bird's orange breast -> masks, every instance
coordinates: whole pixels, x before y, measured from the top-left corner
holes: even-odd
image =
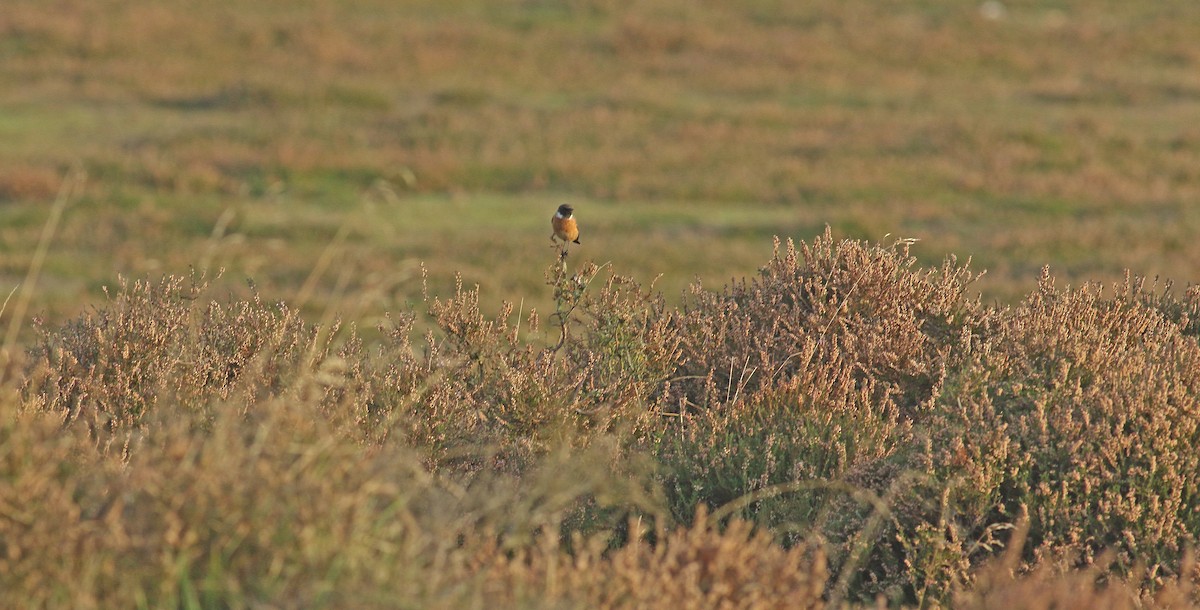
[[[556,237],[565,241],[575,241],[579,236],[579,230],[576,222],[574,218],[560,218],[555,215],[552,219],[552,226]]]

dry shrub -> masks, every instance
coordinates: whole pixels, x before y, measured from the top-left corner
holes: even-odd
[[[1194,507],[1200,504],[1199,412],[1200,350],[1190,330],[1195,298],[1179,302],[1166,294],[1150,295],[1134,280],[1106,299],[1097,286],[1060,292],[1046,276],[1038,290],[1017,309],[989,308],[962,296],[974,276],[950,260],[938,269],[915,270],[904,241],[890,248],[834,239],[828,234],[777,254],[754,281],[735,284],[719,294],[698,291],[677,318],[683,349],[682,364],[670,384],[664,419],[651,424],[649,448],[665,466],[662,477],[674,514],[681,519],[697,503],[719,506],[737,500],[742,516],[770,528],[785,541],[800,541],[817,532],[824,537],[834,577],[853,571],[845,591],[863,601],[880,593],[893,601],[944,602],[954,586],[971,581],[975,567],[1002,548],[1019,507],[1027,506],[1032,520],[1025,560],[1089,565],[1102,549],[1115,551],[1113,569],[1125,573],[1141,560],[1153,575],[1175,575],[1181,555],[1200,532]],[[886,498],[886,511],[855,499],[840,486]],[[879,518],[886,524],[878,530],[868,525]]]
[[[730,285],[721,293],[706,292],[696,286],[686,307],[675,317],[683,338],[682,382],[674,385],[682,402],[706,409],[728,404],[743,396],[761,391],[772,392],[815,364],[849,369],[853,383],[872,382],[878,401],[893,401],[908,414],[930,401],[939,385],[946,341],[979,311],[979,305],[962,297],[977,276],[951,258],[938,269],[914,270],[916,259],[909,254],[910,241],[900,240],[889,248],[851,240],[835,240],[829,228],[810,245],[802,242],[798,251],[791,241],[782,252],[777,241],[775,255],[754,280]]]
[[[537,313],[511,324],[512,306],[506,303],[494,320],[480,312],[478,287],[464,290],[460,280],[452,297],[434,299],[428,306],[435,329],[425,335],[422,356],[410,339],[417,317],[407,314],[396,318],[368,373],[373,395],[362,417],[378,439],[399,430],[411,444],[426,447],[431,464],[478,470],[485,461],[517,473],[531,464],[553,438],[573,437],[585,444],[589,434],[613,429],[621,420],[639,415],[674,367],[677,340],[666,321],[662,299],[644,291],[632,280],[612,273],[594,295],[586,290],[600,272],[596,265],[586,264],[572,275],[557,263],[546,274],[558,307],[550,332],[561,335],[556,347],[541,347],[520,338],[522,329],[536,337],[541,329]]]
[[[1134,276],[1127,272],[1125,282],[1114,287],[1116,299],[1137,301],[1160,312],[1166,319],[1179,326],[1183,334],[1193,337],[1200,337],[1200,285],[1189,285],[1182,295],[1177,298],[1173,293],[1174,283],[1166,280],[1160,290],[1157,277],[1147,286],[1147,278]]]
[[[572,280],[580,295],[579,317],[572,322],[580,327],[577,340],[563,343],[567,360],[580,376],[578,404],[581,409],[594,413],[603,409],[610,415],[634,408],[642,409],[661,398],[662,383],[676,373],[681,354],[679,330],[672,323],[664,299],[649,291],[643,292],[641,286],[630,278],[612,273],[602,285],[586,293],[578,280]],[[593,279],[599,270],[587,263],[575,277]],[[557,317],[561,318],[568,311],[560,311]],[[568,332],[560,323],[560,332]],[[562,282],[555,276],[552,283]]]
[[[1107,604],[1127,593],[1170,606],[1188,594],[1185,553],[1199,535],[1200,351],[1195,334],[1196,290],[1179,299],[1131,279],[1107,296],[1098,286],[1058,290],[1046,272],[1038,289],[1018,307],[999,309],[963,297],[974,275],[952,259],[936,269],[917,269],[904,240],[887,247],[833,238],[828,231],[810,244],[782,246],[757,278],[710,294],[697,287],[678,312],[633,281],[585,263],[572,273],[557,259],[546,275],[557,309],[543,324],[535,313],[514,322],[510,306],[491,319],[480,311],[477,287],[428,302],[430,331],[414,342],[419,313],[399,313],[371,351],[354,335],[308,325],[291,309],[253,299],[216,302],[203,282],[175,278],[123,285],[104,307],[43,335],[31,351],[21,405],[5,404],[0,427],[0,586],[30,604],[87,607],[185,605],[394,606],[399,598],[421,607],[782,607],[874,601],[971,607],[1078,596]],[[1028,514],[1028,545],[1011,540],[1018,514]],[[659,525],[644,537],[638,519]]]
[[[379,433],[403,432],[406,441],[425,448],[430,464],[478,470],[486,459],[515,471],[524,468],[541,449],[538,436],[567,424],[565,404],[569,398],[563,368],[545,351],[518,341],[518,328],[509,324],[512,307],[506,303],[495,320],[490,320],[480,311],[478,287],[465,291],[460,280],[452,297],[432,300],[430,311],[436,330],[426,333],[423,356],[416,353],[409,337],[416,318],[407,315],[388,334],[388,341],[379,351],[371,382],[383,391],[373,408],[386,425],[378,429]]]
[[[751,523],[735,520],[721,530],[710,524],[703,508],[699,509],[692,527],[658,533],[658,542],[652,545],[639,536],[615,551],[605,553],[604,540],[575,538],[574,553],[563,553],[554,538],[511,555],[498,552],[495,546],[486,546],[478,561],[485,571],[485,589],[490,600],[502,607],[524,607],[617,609],[669,608],[690,609],[725,608],[731,609],[822,608],[826,573],[824,559],[820,551],[799,546],[786,550],[774,544],[766,533],[755,532]]]
[[[1015,309],[998,313],[956,356],[961,359],[947,379],[939,413],[932,421],[935,473],[954,488],[955,519],[970,536],[998,522],[1010,521],[1022,505],[1030,511],[1032,560],[1077,552],[1083,565],[1091,564],[1102,549],[1114,551],[1114,567],[1124,572],[1144,561],[1152,574],[1173,574],[1183,551],[1195,543],[1200,523],[1195,507],[1200,504],[1200,413],[1196,406],[1200,382],[1200,347],[1179,325],[1141,302],[1127,285],[1116,298],[1105,298],[1097,285],[1060,291],[1045,270],[1038,289]]]
[[[1001,610],[1015,608],[1030,610],[1093,610],[1192,609],[1198,606],[1191,594],[1192,587],[1173,580],[1152,595],[1146,594],[1146,582],[1119,582],[1100,585],[1096,582],[1103,579],[1103,574],[1096,570],[1083,570],[1063,574],[1044,569],[1018,579],[1008,575],[980,586],[975,590],[955,597],[952,607],[967,610]]]
[[[1108,610],[1175,609],[1200,607],[1200,599],[1195,594],[1200,572],[1189,552],[1180,563],[1180,577],[1163,579],[1140,568],[1126,578],[1114,578],[1111,573],[1112,553],[1105,553],[1093,564],[1084,568],[1065,572],[1057,566],[1044,564],[1020,574],[1021,552],[1028,529],[1028,521],[1020,520],[1014,535],[1013,544],[1003,555],[980,568],[971,588],[955,590],[952,607],[968,609],[990,609],[1023,608],[1033,610],[1104,609]]]
[[[81,506],[79,497],[104,493],[107,470],[88,452],[79,450],[80,438],[87,433],[76,429],[63,430],[53,417],[18,418],[18,405],[0,400],[0,508],[0,589],[4,589],[6,601],[0,600],[3,607],[88,607],[71,603],[77,597],[69,590],[72,584],[89,588],[98,576],[93,566],[80,558],[106,549],[111,543],[95,533],[106,529],[101,505]]]
[[[214,398],[227,399],[237,390],[251,406],[256,398],[279,394],[303,363],[317,363],[329,357],[329,343],[319,344],[319,334],[283,303],[269,307],[258,299],[219,301],[211,298],[204,278],[167,277],[157,282],[123,280],[107,305],[53,330],[39,327],[40,339],[31,350],[24,391],[32,408],[59,413],[66,424],[81,419],[96,433],[133,428],[163,400],[169,400],[174,408],[198,408]],[[254,371],[239,385],[247,369]]]
[[[900,417],[894,404],[880,401],[869,383],[857,388],[849,368],[815,364],[808,358],[800,358],[810,365],[770,393],[760,393],[735,405],[703,411],[663,425],[654,438],[654,451],[664,466],[664,483],[671,494],[673,512],[682,520],[690,508],[700,504],[720,506],[754,492],[797,481],[830,481],[850,479],[865,487],[883,492],[912,439],[911,424]],[[810,490],[771,497],[747,505],[741,514],[767,526],[811,529],[825,511],[832,494],[817,485]]]
[[[600,506],[652,508],[653,501],[640,486],[648,476],[610,467],[623,453],[614,437],[596,437],[584,448],[562,446],[516,478],[497,469],[471,477],[443,478],[426,470],[420,456],[400,442],[361,443],[353,426],[342,425],[319,403],[279,397],[257,399],[253,409],[238,408],[237,402],[203,410],[172,410],[164,401],[138,422],[140,434],[122,455],[98,451],[86,427],[62,424],[55,412],[31,412],[5,402],[0,428],[0,516],[0,583],[10,603],[36,607],[260,607],[585,608],[708,607],[722,601],[737,609],[817,606],[824,581],[820,558],[800,549],[784,550],[743,522],[721,531],[702,524],[672,533],[658,531],[653,545],[636,530],[630,542],[609,552],[616,531],[574,536],[572,549],[558,547],[558,530],[582,502]]]
[[[609,444],[575,454],[560,451],[523,479],[497,475],[467,483],[436,478],[424,469],[416,453],[399,444],[364,446],[326,417],[319,405],[278,399],[261,399],[252,411],[221,407],[214,421],[200,422],[182,410],[167,418],[143,418],[140,437],[124,455],[98,453],[83,426],[62,427],[54,414],[17,414],[15,405],[5,404],[0,429],[0,516],[0,585],[6,596],[0,606],[96,608],[115,607],[484,607],[481,574],[490,568],[473,563],[479,545],[492,545],[494,563],[525,547],[538,531],[553,531],[581,497],[637,505],[640,496],[607,468]],[[481,531],[499,532],[488,540],[477,537]]]
[[[650,434],[652,449],[664,464],[664,480],[675,514],[682,519],[699,503],[717,507],[751,493],[762,498],[745,504],[741,514],[795,542],[817,532],[830,541],[829,555],[835,575],[843,569],[860,572],[864,580],[876,583],[864,591],[870,596],[885,590],[895,596],[908,575],[896,573],[905,556],[893,554],[887,541],[890,530],[874,530],[866,542],[860,537],[877,509],[846,490],[862,490],[869,495],[894,497],[912,482],[903,474],[921,462],[922,448],[913,429],[935,407],[952,344],[981,316],[982,306],[962,296],[976,276],[950,259],[938,269],[915,271],[907,240],[885,247],[834,238],[828,230],[811,243],[781,248],[753,281],[731,285],[719,294],[694,289],[690,303],[673,318],[682,338],[683,360],[668,390],[670,417]],[[867,542],[872,548],[870,557],[861,557],[855,547]],[[791,487],[786,493],[774,493],[780,486]]]

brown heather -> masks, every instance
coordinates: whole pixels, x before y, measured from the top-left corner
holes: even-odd
[[[329,321],[313,326],[286,305],[225,296],[201,277],[122,283],[102,306],[59,328],[44,328],[25,358],[22,384],[0,396],[0,607],[796,608],[878,604],[975,608],[1184,608],[1199,605],[1190,551],[1200,533],[1200,354],[1195,331],[1200,298],[1194,289],[1181,297],[1132,277],[1117,287],[1058,288],[1049,274],[1018,307],[991,307],[969,296],[976,274],[954,260],[920,269],[905,240],[886,245],[836,239],[828,230],[810,243],[781,243],[757,276],[713,292],[695,286],[677,309],[634,281],[589,263],[552,264],[546,274],[556,311],[547,315],[506,306],[493,318],[481,313],[479,289],[464,288],[387,318],[376,342]]]
[[[42,339],[30,354],[33,365],[25,389],[36,409],[60,414],[66,425],[81,419],[95,434],[138,428],[143,417],[155,411],[157,402],[168,400],[174,409],[203,409],[213,400],[240,399],[248,408],[261,396],[285,391],[302,365],[329,359],[329,344],[319,345],[319,335],[284,304],[266,305],[258,299],[223,303],[200,300],[209,288],[202,278],[167,277],[158,282],[120,282],[119,294],[104,307],[52,331],[42,329]],[[242,375],[247,366],[254,369],[251,375]]]
[[[1027,507],[1032,524],[1030,542],[1037,558],[1080,552],[1078,560],[1089,565],[1103,548],[1116,552],[1115,563],[1126,568],[1143,561],[1152,574],[1167,572],[1200,533],[1200,403],[1200,352],[1186,312],[1173,320],[1160,310],[1196,310],[1194,291],[1183,304],[1145,293],[1142,282],[1130,280],[1105,299],[1099,286],[1090,285],[1074,291],[1056,289],[1047,269],[1037,290],[1015,309],[996,313],[970,335],[965,335],[944,387],[945,405],[931,420],[935,471],[941,479],[958,483],[948,491],[961,513],[954,517],[971,537]]]

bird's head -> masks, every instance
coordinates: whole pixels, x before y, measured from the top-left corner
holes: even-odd
[[[571,205],[567,204],[563,204],[559,206],[557,211],[557,215],[563,218],[570,218],[573,214],[574,209]]]

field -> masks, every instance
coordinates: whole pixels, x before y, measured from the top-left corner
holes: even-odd
[[[1188,0],[736,2],[549,0],[206,2],[130,0],[6,0],[0,15],[0,583],[2,607],[712,607],[797,607],[839,603],[974,607],[1061,603],[1194,604],[1190,550],[1200,532],[1200,321],[1200,239],[1200,5]],[[549,239],[549,217],[561,201],[574,204],[584,235],[562,264]]]

